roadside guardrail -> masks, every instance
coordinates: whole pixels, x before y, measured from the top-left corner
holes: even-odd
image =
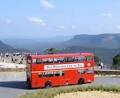
[[[100,75],[120,75],[120,70],[95,70],[95,72],[94,70],[95,74]]]

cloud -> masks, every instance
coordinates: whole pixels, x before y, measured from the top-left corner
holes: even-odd
[[[65,26],[61,25],[62,26],[57,26],[58,29],[65,29]]]
[[[40,0],[41,5],[45,8],[52,9],[54,8],[54,5],[48,2],[50,1],[47,0]]]
[[[120,30],[120,25],[118,25],[117,28],[118,29]]]
[[[76,29],[76,26],[72,24],[71,27],[72,29]]]
[[[7,20],[6,18],[5,23],[8,25],[12,23],[12,20],[8,19]]]
[[[29,21],[33,23],[38,24],[42,26],[45,26],[46,24],[41,18],[37,17],[28,17],[28,21]]]
[[[75,30],[76,29],[76,25],[72,24],[71,26],[67,26],[61,25],[55,27],[60,30],[70,29]]]
[[[112,17],[113,15],[113,14],[109,12],[110,13],[102,13],[101,16],[103,16]]]

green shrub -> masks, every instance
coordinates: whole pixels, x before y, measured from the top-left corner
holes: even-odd
[[[105,86],[99,85],[101,86],[94,86],[96,85],[89,86],[85,85],[85,86],[78,85],[76,86],[71,86],[61,87],[46,89],[42,89],[36,92],[32,93],[28,93],[25,95],[18,97],[21,98],[53,98],[53,97],[62,93],[68,93],[82,91],[97,91],[95,90],[100,91],[104,91],[111,92],[109,91],[116,92],[120,92],[120,86]]]

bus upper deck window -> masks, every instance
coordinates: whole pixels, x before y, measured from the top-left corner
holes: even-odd
[[[75,61],[82,62],[84,59],[85,58],[81,56],[79,57],[75,57]]]
[[[53,63],[53,58],[48,58],[48,63]]]
[[[32,62],[34,64],[36,64],[36,59],[33,59]]]
[[[53,63],[53,58],[43,58],[42,61],[44,63]]]
[[[84,59],[85,58],[81,56],[80,58],[79,56],[79,60],[81,63]]]
[[[59,63],[64,62],[64,58],[54,58],[54,63]]]
[[[92,56],[91,55],[91,60],[94,61],[94,57]]]
[[[93,61],[93,57],[91,56],[86,56],[86,61]]]
[[[73,57],[65,57],[64,60],[66,62],[74,62],[75,60],[75,58]]]
[[[42,63],[42,59],[36,59],[36,64],[41,64]]]
[[[48,63],[48,60],[45,58],[43,58],[42,61],[44,63]]]

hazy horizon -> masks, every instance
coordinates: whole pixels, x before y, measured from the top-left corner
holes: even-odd
[[[32,39],[36,40],[40,40],[40,39],[44,41],[45,40],[54,39],[52,40],[57,39],[62,41],[63,39],[63,41],[66,40],[73,38],[76,36],[83,35],[96,35],[94,36],[99,35],[97,36],[102,35],[119,35],[120,33],[103,33],[95,34],[81,33],[82,34],[70,35],[62,35],[48,36],[31,36],[33,37],[27,36],[21,36],[23,37],[19,36],[2,36],[4,37],[0,36],[0,38],[2,41],[7,40],[23,40],[21,39],[25,40],[29,40]]]

